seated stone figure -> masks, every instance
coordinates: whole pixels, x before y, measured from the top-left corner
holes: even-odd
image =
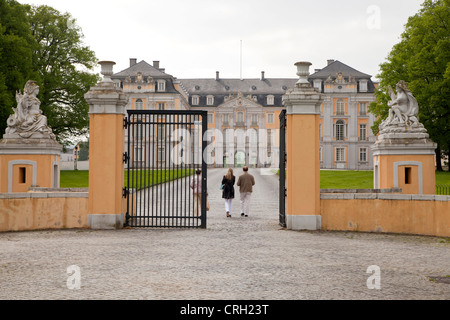
[[[17,108],[13,108],[14,112],[7,120],[7,125],[6,134],[10,136],[13,135],[17,135],[22,138],[49,138],[55,140],[56,138],[47,124],[47,118],[42,114],[42,110],[40,110],[40,102],[37,96],[39,92],[39,87],[35,81],[29,80],[26,84],[24,90],[24,94],[17,92],[16,94]]]
[[[423,125],[419,122],[418,117],[419,106],[411,91],[409,90],[405,81],[401,80],[396,84],[397,95],[389,85],[389,94],[392,100],[388,102],[389,110],[389,116],[381,124],[379,128],[381,134],[397,132],[405,132],[405,130],[409,132],[423,133],[427,132]]]

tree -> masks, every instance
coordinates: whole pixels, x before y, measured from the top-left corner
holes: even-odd
[[[25,6],[13,0],[0,0],[0,139],[5,132],[7,126],[6,121],[16,103],[15,96],[16,91],[22,90],[25,83],[29,78],[34,78],[39,81],[38,76],[33,67],[33,50],[37,45],[31,34],[28,21],[27,10],[30,6]]]
[[[425,0],[420,11],[415,15],[409,18],[401,37],[401,41],[393,47],[385,62],[380,65],[380,73],[377,77],[381,80],[376,94],[377,100],[370,105],[370,111],[379,117],[372,129],[376,135],[378,131],[378,125],[387,117],[388,109],[387,102],[389,98],[388,91],[388,85],[394,87],[399,80],[405,80],[419,103],[419,118],[427,130],[431,138],[438,146],[436,153],[438,170],[442,170],[441,163],[441,152],[448,154],[450,147],[450,31],[450,0]]]
[[[30,7],[29,16],[31,32],[38,45],[34,51],[34,65],[39,74],[41,108],[48,119],[48,123],[60,142],[65,143],[75,136],[83,135],[88,132],[89,119],[88,114],[88,105],[84,98],[84,94],[100,80],[99,76],[88,71],[94,68],[96,61],[95,53],[82,43],[83,33],[69,13],[62,13],[48,6]]]

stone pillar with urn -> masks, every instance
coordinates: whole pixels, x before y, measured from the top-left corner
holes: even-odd
[[[297,230],[319,230],[321,226],[320,203],[320,137],[319,133],[320,115],[320,108],[323,101],[322,95],[308,82],[310,62],[299,62],[295,64],[297,68],[297,74],[300,78],[294,88],[288,90],[283,97],[283,103],[286,108],[287,119],[286,134],[286,150],[287,156],[286,171],[286,186],[287,190],[286,205],[286,223],[288,229]]]
[[[102,81],[85,94],[85,98],[89,105],[90,127],[90,142],[89,177],[89,206],[87,219],[89,227],[93,229],[117,229],[123,227],[124,219],[124,213],[122,209],[122,193],[124,182],[124,166],[122,158],[124,150],[124,135],[123,122],[125,114],[125,109],[128,99],[121,88],[116,87],[110,77],[113,73],[114,62],[108,61],[100,61],[101,72],[104,77]]]

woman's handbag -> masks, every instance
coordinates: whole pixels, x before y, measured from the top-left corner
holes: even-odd
[[[220,188],[218,189],[223,190],[224,186],[224,184],[221,184]]]

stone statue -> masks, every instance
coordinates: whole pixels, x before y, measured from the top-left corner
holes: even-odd
[[[47,118],[42,114],[42,110],[40,110],[40,102],[37,96],[39,92],[39,87],[35,81],[29,80],[24,87],[24,93],[18,92],[16,94],[17,108],[13,108],[14,112],[7,120],[7,124],[6,135],[9,137],[17,136],[21,138],[35,138],[42,139],[49,138],[56,141],[56,138],[52,131],[47,125]]]
[[[389,108],[389,115],[387,119],[382,122],[380,126],[381,132],[395,132],[409,128],[410,131],[423,131],[424,129],[423,125],[419,122],[418,117],[419,106],[411,91],[409,90],[405,81],[402,80],[397,83],[396,87],[397,95],[390,85],[388,88],[391,99],[388,103]]]

